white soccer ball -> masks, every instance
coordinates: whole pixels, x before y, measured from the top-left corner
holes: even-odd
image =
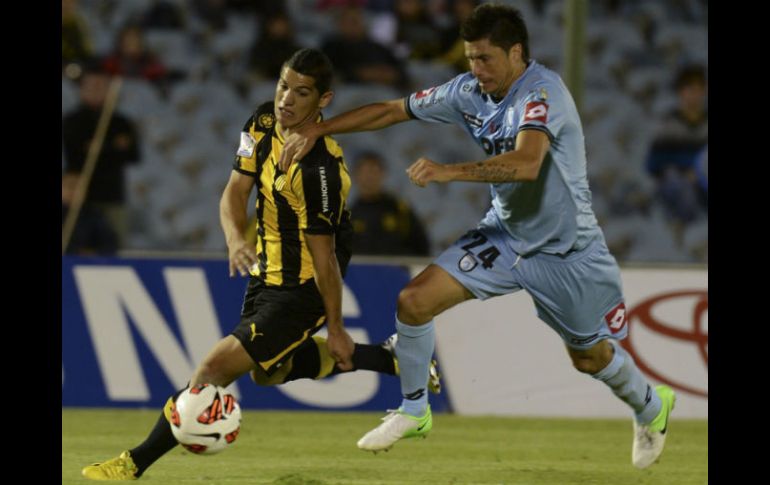
[[[171,429],[177,441],[190,452],[198,454],[213,454],[222,451],[234,442],[239,432],[241,419],[241,409],[234,396],[221,387],[210,384],[200,384],[184,390],[172,405],[171,414]]]

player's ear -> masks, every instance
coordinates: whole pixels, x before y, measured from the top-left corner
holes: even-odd
[[[509,61],[514,62],[518,60],[523,60],[523,47],[521,43],[516,43],[510,48],[508,53]]]
[[[319,101],[319,108],[323,109],[324,108],[330,104],[335,94],[331,91],[326,91],[328,92],[323,93],[320,98]]]

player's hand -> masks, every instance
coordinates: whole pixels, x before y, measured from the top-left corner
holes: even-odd
[[[337,366],[340,370],[347,371],[353,369],[352,357],[355,345],[349,334],[343,329],[333,332],[330,329],[327,338],[327,348],[331,356],[335,361]]]
[[[450,180],[448,172],[445,166],[424,157],[421,157],[405,171],[413,183],[421,187],[425,186],[431,182],[446,182]]]
[[[236,242],[228,246],[229,260],[229,273],[230,277],[234,277],[237,270],[241,276],[246,276],[249,274],[249,270],[257,261],[256,250],[254,245],[250,244],[244,240]]]
[[[295,132],[286,138],[278,163],[278,168],[287,174],[292,163],[299,162],[305,156],[306,156],[315,144],[319,136],[314,130],[312,125],[316,125],[316,123],[311,123],[305,128]]]

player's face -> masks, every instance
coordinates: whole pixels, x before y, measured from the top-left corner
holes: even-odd
[[[510,54],[500,47],[491,44],[487,38],[471,42],[464,42],[465,48],[465,54],[469,61],[472,74],[478,79],[482,92],[498,97],[504,96],[515,79],[516,65],[514,61],[516,54]],[[520,44],[516,44],[511,50],[520,49]]]
[[[284,67],[276,87],[275,100],[275,116],[283,128],[288,129],[298,126],[308,120],[315,120],[321,108],[327,105],[331,97],[330,91],[321,95],[315,86],[315,81],[313,77],[301,74],[288,67]]]

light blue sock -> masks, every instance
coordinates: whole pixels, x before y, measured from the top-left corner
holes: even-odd
[[[661,400],[654,389],[643,376],[630,355],[617,343],[610,340],[614,350],[613,358],[607,366],[597,373],[591,376],[602,381],[610,387],[614,394],[626,403],[634,410],[637,422],[641,424],[648,424],[656,417],[661,408]]]
[[[395,351],[398,361],[400,376],[401,389],[403,397],[401,409],[404,413],[416,416],[421,416],[425,413],[428,403],[427,386],[430,364],[435,345],[435,334],[433,320],[419,326],[413,326],[401,323],[396,317],[396,325],[398,336]]]

